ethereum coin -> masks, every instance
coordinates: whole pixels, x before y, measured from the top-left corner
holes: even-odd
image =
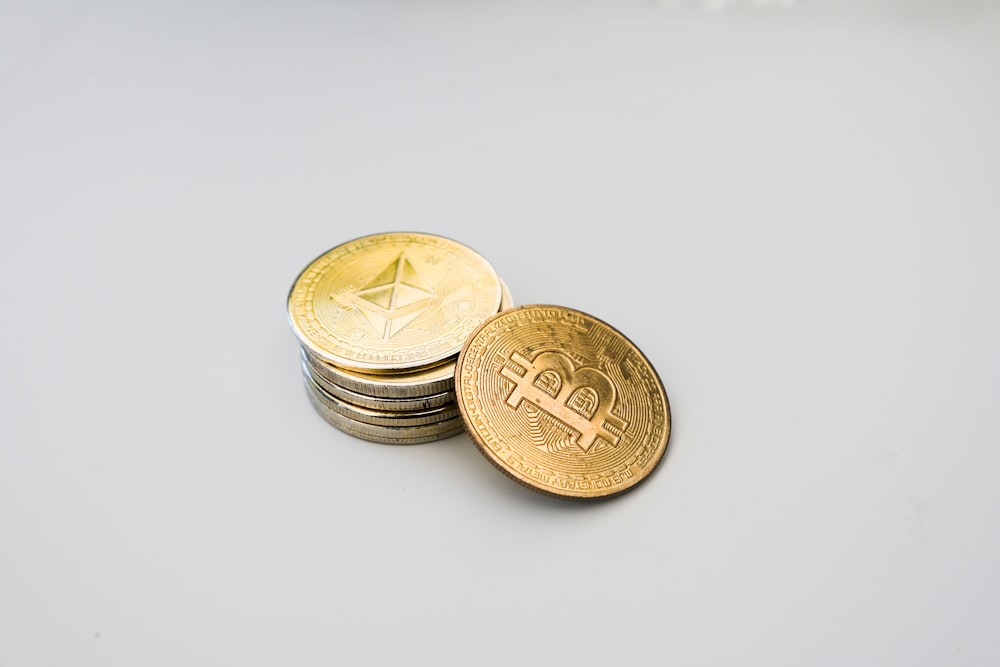
[[[400,428],[367,424],[347,417],[331,409],[311,391],[306,391],[313,406],[323,419],[345,433],[362,439],[389,444],[416,444],[434,441],[450,437],[464,432],[465,428],[463,420],[459,417],[428,425]]]
[[[374,397],[348,389],[332,382],[312,371],[308,362],[303,359],[302,364],[303,373],[313,382],[325,392],[351,405],[383,411],[394,412],[400,412],[420,410],[455,404],[455,392],[451,390],[426,396],[410,398],[396,398]]]
[[[431,366],[456,355],[473,328],[499,310],[502,296],[500,280],[492,266],[475,251],[450,239],[420,233],[387,233],[360,238],[333,248],[309,264],[295,280],[288,297],[288,315],[293,331],[312,355],[338,367],[371,373],[400,371]]]
[[[388,374],[371,374],[339,368],[311,355],[307,348],[302,348],[302,358],[307,363],[314,378],[320,378],[349,390],[375,398],[387,398],[410,399],[427,397],[454,390],[455,360],[448,360],[434,367],[404,373]],[[506,310],[512,307],[512,300],[506,284],[501,281],[502,295],[501,310]]]
[[[452,404],[426,409],[401,412],[392,412],[361,407],[350,404],[326,392],[306,375],[305,381],[314,398],[322,403],[329,409],[353,420],[367,424],[399,428],[422,426],[460,417],[457,405]]]
[[[459,408],[474,441],[488,460],[513,479],[530,488],[554,496],[581,499],[609,497],[631,489],[649,475],[664,455],[670,432],[670,410],[665,390],[654,368],[633,343],[609,325],[585,313],[558,306],[533,305],[501,312],[483,323],[467,341],[457,362],[456,381]]]

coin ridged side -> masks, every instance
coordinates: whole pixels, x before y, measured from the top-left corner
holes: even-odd
[[[420,444],[448,438],[465,432],[464,421],[459,417],[424,426],[397,428],[367,424],[349,418],[331,409],[307,388],[307,394],[312,405],[318,414],[331,425],[351,436],[374,442],[389,444]]]
[[[390,233],[363,237],[335,247],[309,264],[293,283],[288,300],[289,323],[302,344],[314,356],[336,366],[369,373],[390,372],[427,367],[457,355],[465,339],[478,324],[499,310],[502,296],[501,280],[487,260],[471,249],[453,240],[428,234]]]
[[[418,410],[424,410],[449,405],[455,405],[456,395],[453,390],[414,398],[394,398],[374,397],[348,389],[326,379],[317,373],[313,372],[309,363],[303,360],[302,369],[304,374],[325,392],[349,404],[365,408],[390,412],[402,412]]]
[[[409,373],[393,375],[375,375],[342,369],[315,358],[303,348],[301,356],[313,374],[328,381],[359,393],[374,397],[397,398],[403,399],[423,397],[454,390],[455,361],[453,360],[433,368]]]
[[[307,376],[303,378],[315,398],[321,402],[329,409],[355,421],[368,424],[396,428],[406,428],[430,425],[460,417],[457,405],[453,404],[420,410],[392,412],[361,407],[350,404],[326,392]]]
[[[590,315],[559,306],[534,305],[517,308],[498,314],[480,325],[467,342],[459,358],[456,373],[458,404],[472,439],[489,461],[519,483],[542,493],[565,498],[592,499],[614,496],[630,489],[647,477],[662,459],[670,434],[670,410],[665,390],[653,366],[631,341],[611,326]]]

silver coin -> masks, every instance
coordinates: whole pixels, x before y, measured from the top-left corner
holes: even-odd
[[[454,390],[455,359],[443,365],[427,370],[396,375],[383,375],[365,374],[336,367],[316,358],[303,348],[301,352],[303,360],[307,363],[313,375],[318,376],[332,383],[370,397],[395,398],[419,398]]]
[[[317,413],[327,422],[338,429],[352,436],[371,441],[389,444],[417,444],[439,440],[463,433],[465,429],[463,420],[459,417],[428,425],[400,428],[367,424],[347,417],[331,409],[311,391],[307,390],[310,401]]]
[[[417,410],[401,412],[390,412],[354,406],[326,392],[308,377],[304,376],[307,387],[313,394],[315,398],[331,410],[353,420],[367,424],[397,428],[415,427],[435,424],[447,420],[459,417],[459,410],[456,403],[423,410]]]
[[[397,398],[375,397],[356,392],[330,381],[314,371],[306,360],[301,360],[303,373],[325,392],[354,406],[389,412],[401,412],[419,410],[424,410],[456,403],[456,396],[453,390],[427,396],[410,398]]]

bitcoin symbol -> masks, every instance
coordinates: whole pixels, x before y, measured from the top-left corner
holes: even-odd
[[[629,423],[610,413],[615,405],[617,392],[610,378],[600,370],[590,367],[576,368],[572,360],[560,352],[549,351],[540,353],[531,361],[515,352],[508,359],[524,371],[522,376],[506,365],[499,373],[514,384],[506,399],[506,404],[517,410],[524,399],[576,432],[574,443],[585,452],[589,452],[599,438],[617,447]]]

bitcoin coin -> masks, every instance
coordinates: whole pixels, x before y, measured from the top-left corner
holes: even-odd
[[[595,499],[617,495],[634,487],[648,476],[663,457],[669,437],[671,421],[667,394],[654,368],[637,347],[615,328],[590,315],[561,306],[531,305],[498,313],[479,326],[466,342],[457,362],[456,385],[458,405],[471,437],[488,460],[513,479],[530,488],[554,496],[578,499]]]
[[[502,289],[498,275],[486,259],[464,245],[443,237],[417,233],[389,233],[363,237],[333,248],[310,263],[295,280],[288,296],[288,317],[293,331],[310,354],[340,368],[373,374],[431,367],[456,355],[472,330],[501,307]]]

